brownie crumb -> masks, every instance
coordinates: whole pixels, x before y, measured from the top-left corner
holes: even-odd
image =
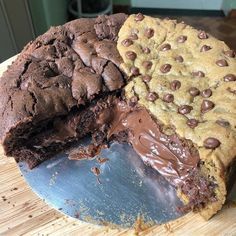
[[[97,160],[98,163],[102,164],[110,160],[108,158],[98,157]]]
[[[92,166],[91,171],[95,176],[99,176],[100,174],[101,173],[99,168],[97,167],[93,167]]]

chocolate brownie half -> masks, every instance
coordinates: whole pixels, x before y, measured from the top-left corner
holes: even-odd
[[[141,106],[146,108],[156,122],[156,126],[150,129],[146,128],[134,133],[134,139],[139,141],[143,148],[136,147],[136,141],[132,142],[134,147],[145,162],[157,170],[176,187],[180,197],[188,207],[198,211],[207,219],[217,212],[225,201],[227,177],[229,169],[236,157],[236,98],[235,94],[236,88],[236,65],[235,52],[229,49],[225,43],[216,39],[203,31],[199,31],[185,24],[166,19],[162,20],[138,14],[129,16],[119,31],[119,37],[117,46],[124,62],[120,67],[129,75],[131,80],[125,88],[127,99],[135,101]],[[147,119],[141,119],[144,127]]]
[[[101,16],[95,19],[79,19],[57,27],[53,27],[47,32],[28,44],[13,63],[3,75],[0,80],[0,135],[6,154],[15,157],[17,161],[26,161],[31,168],[43,161],[88,133],[94,132],[102,127],[92,126],[99,112],[91,112],[92,107],[99,101],[109,102],[109,95],[115,96],[124,84],[125,77],[119,67],[122,60],[116,48],[116,42],[119,29],[127,17],[124,13],[109,16]]]

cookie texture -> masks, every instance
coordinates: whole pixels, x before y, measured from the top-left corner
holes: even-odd
[[[117,47],[124,61],[120,67],[130,76],[130,82],[125,88],[128,99],[136,96],[139,104],[147,108],[152,115],[166,127],[182,137],[193,142],[199,153],[202,171],[216,180],[217,186],[216,190],[217,201],[209,204],[201,210],[201,214],[207,219],[220,209],[225,199],[226,191],[225,180],[228,168],[235,158],[236,154],[236,63],[235,52],[229,49],[225,43],[216,39],[205,32],[197,30],[185,24],[166,19],[162,20],[138,14],[129,16],[120,31]]]
[[[120,27],[127,17],[125,14],[117,14],[110,16],[101,16],[95,19],[81,19],[75,20],[64,25],[50,28],[49,31],[28,44],[13,63],[3,75],[0,80],[0,138],[4,146],[7,155],[15,155],[19,161],[27,155],[25,150],[22,154],[23,146],[30,155],[38,156],[37,160],[33,160],[29,156],[31,168],[41,162],[46,154],[38,147],[42,147],[35,144],[34,149],[29,142],[29,138],[42,131],[56,126],[52,120],[77,112],[86,104],[103,95],[100,94],[111,93],[120,88],[124,85],[124,76],[119,68],[122,59],[118,52],[115,41]],[[60,141],[64,145],[67,141],[61,137],[61,141],[55,140],[51,140],[51,146],[55,145],[59,146]],[[76,138],[72,136],[71,139]]]

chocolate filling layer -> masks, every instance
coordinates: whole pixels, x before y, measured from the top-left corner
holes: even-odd
[[[186,140],[180,139],[176,134],[168,135],[164,134],[160,125],[157,124],[152,118],[146,109],[142,108],[132,108],[123,102],[118,102],[115,106],[114,112],[116,114],[115,118],[111,124],[111,128],[109,131],[108,136],[117,135],[124,130],[128,130],[128,141],[146,164],[150,165],[176,186],[186,179],[191,171],[196,168],[199,161],[199,155],[198,153],[191,143]]]
[[[145,163],[155,169],[169,181],[173,185],[188,197],[188,203],[183,210],[198,209],[204,207],[207,202],[216,200],[214,190],[216,186],[213,180],[210,180],[203,176],[200,169],[199,162],[200,160],[198,151],[190,140],[183,139],[173,132],[167,135],[163,130],[162,125],[155,121],[146,109],[132,104],[130,105],[116,97],[109,97],[107,101],[100,101],[92,109],[96,118],[94,122],[92,130],[96,130],[92,137],[98,137],[99,142],[95,142],[94,148],[94,152],[91,151],[91,147],[83,149],[78,151],[75,159],[79,159],[90,156],[95,156],[97,153],[97,145],[106,142],[110,142],[116,140],[120,142],[127,142],[131,144],[134,149]]]
[[[214,192],[215,184],[201,174],[199,166],[199,155],[196,149],[190,140],[181,139],[176,133],[165,134],[161,124],[154,120],[146,109],[132,104],[128,104],[113,93],[102,98],[94,100],[90,105],[78,110],[79,109],[72,110],[68,116],[57,117],[53,121],[47,122],[43,122],[37,128],[33,127],[29,130],[28,134],[21,135],[21,139],[13,140],[8,145],[8,154],[18,157],[18,161],[23,160],[28,162],[30,168],[32,168],[46,159],[60,151],[71,146],[76,141],[89,134],[93,137],[93,146],[86,150],[80,150],[75,159],[80,159],[79,155],[86,157],[97,155],[98,151],[102,145],[115,140],[121,142],[127,142],[131,144],[134,149],[145,163],[155,169],[169,181],[173,185],[188,197],[189,202],[185,207],[186,210],[204,207],[205,203],[216,200]],[[20,134],[19,130],[14,131]],[[11,137],[18,137],[14,135]]]

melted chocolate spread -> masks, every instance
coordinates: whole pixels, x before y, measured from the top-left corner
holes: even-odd
[[[196,168],[199,161],[199,157],[198,153],[187,141],[180,138],[175,134],[168,135],[161,132],[161,126],[156,123],[146,109],[138,107],[133,108],[129,106],[124,102],[120,101],[114,103],[114,107],[113,111],[115,115],[108,132],[108,139],[114,135],[117,135],[124,130],[128,131],[128,141],[146,164],[157,170],[161,174],[175,185],[180,185],[188,176],[191,171]]]
[[[115,97],[108,96],[107,99],[99,101],[86,112],[92,112],[94,117],[90,123],[86,121],[93,138],[93,144],[95,148],[100,146],[102,143],[116,140],[120,142],[126,142],[130,143],[136,152],[145,163],[155,169],[169,181],[173,185],[188,197],[189,202],[182,210],[187,211],[191,209],[198,209],[204,207],[206,202],[217,200],[214,192],[215,186],[214,181],[210,181],[201,174],[198,166],[200,160],[198,152],[190,140],[182,139],[176,134],[166,134],[159,123],[155,121],[146,109],[133,104],[128,104]],[[92,157],[97,154],[86,150],[82,150],[82,154],[87,153],[85,154]],[[77,118],[71,123],[76,127],[78,123]],[[77,151],[80,159],[81,150]]]

